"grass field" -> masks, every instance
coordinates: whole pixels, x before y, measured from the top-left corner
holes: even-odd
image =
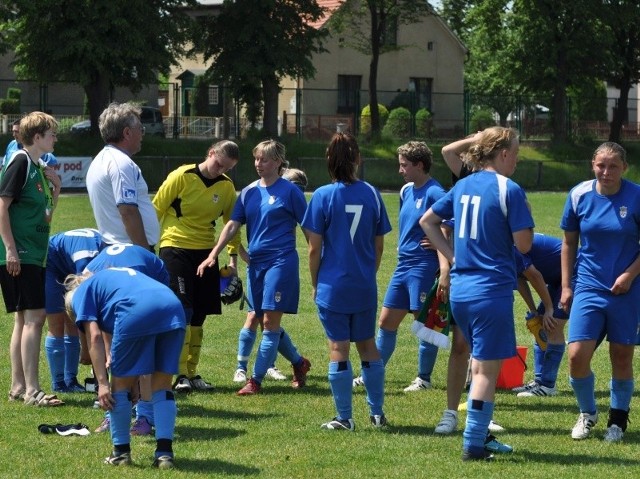
[[[493,463],[461,463],[461,430],[449,437],[437,437],[432,433],[445,406],[446,351],[440,351],[430,390],[408,395],[401,390],[416,376],[417,340],[412,336],[408,318],[400,327],[397,349],[387,368],[385,411],[390,422],[388,430],[371,429],[363,390],[354,393],[355,434],[323,431],[318,426],[335,414],[326,375],[328,359],[325,338],[310,298],[305,246],[299,234],[299,251],[301,259],[301,295],[299,315],[285,317],[283,324],[302,353],[313,363],[307,388],[295,392],[288,383],[264,382],[263,394],[253,397],[236,397],[237,387],[231,380],[235,368],[237,335],[246,314],[236,304],[225,307],[223,316],[210,316],[205,323],[205,338],[199,373],[217,386],[213,393],[178,397],[179,410],[175,437],[176,469],[167,473],[149,467],[155,444],[153,438],[132,438],[134,465],[126,470],[112,470],[101,462],[111,448],[108,434],[73,437],[39,434],[37,426],[42,423],[86,423],[92,431],[101,421],[103,413],[92,408],[92,394],[60,395],[68,404],[61,408],[32,408],[0,400],[0,478],[82,478],[105,477],[109,473],[128,478],[171,477],[342,478],[463,478],[510,478],[637,477],[640,472],[638,421],[633,413],[638,406],[637,392],[632,402],[631,423],[622,444],[607,444],[601,440],[606,424],[609,372],[607,348],[600,348],[594,359],[598,403],[601,417],[593,438],[578,443],[569,437],[578,412],[567,378],[566,360],[562,365],[558,383],[559,395],[551,398],[516,398],[514,394],[503,390],[497,394],[495,420],[507,428],[498,438],[514,447],[514,454],[501,456]],[[559,220],[566,194],[558,193],[534,193],[529,195],[538,231],[559,236]],[[51,232],[94,225],[86,195],[61,197]],[[8,393],[10,373],[8,349],[13,317],[4,313],[0,316],[0,334],[3,346],[0,361],[0,392]],[[387,236],[382,264],[378,276],[380,299],[394,268],[397,230]],[[524,326],[524,307],[520,299],[515,300],[518,344],[531,346],[532,338]],[[397,222],[397,194],[383,195],[395,229]],[[44,388],[50,392],[47,364],[42,353],[40,380]],[[279,357],[278,366],[290,376],[290,367]],[[89,367],[81,366],[80,380],[89,375]],[[532,353],[530,349],[527,363],[532,367]]]

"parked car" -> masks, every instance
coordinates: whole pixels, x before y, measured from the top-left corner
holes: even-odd
[[[158,108],[143,106],[140,117],[142,125],[145,127],[145,134],[148,135],[159,136],[164,138],[166,136],[164,126],[162,114]],[[86,120],[73,124],[70,129],[70,132],[74,134],[85,134],[89,132],[91,128],[90,120]]]

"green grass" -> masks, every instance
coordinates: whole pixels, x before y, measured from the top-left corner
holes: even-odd
[[[295,478],[420,478],[425,477],[522,478],[637,477],[640,470],[638,421],[633,413],[638,407],[637,394],[632,402],[632,421],[622,444],[605,444],[601,439],[605,427],[608,402],[609,363],[606,348],[598,350],[593,361],[601,419],[591,440],[573,442],[569,434],[577,416],[577,407],[567,379],[566,359],[562,365],[558,383],[559,396],[551,398],[516,399],[515,394],[503,390],[497,394],[495,419],[508,429],[498,437],[516,448],[513,454],[499,457],[493,464],[461,463],[461,431],[449,437],[435,437],[432,432],[445,406],[446,350],[440,353],[432,379],[434,389],[408,395],[401,391],[416,375],[417,342],[410,332],[410,321],[405,319],[399,331],[397,348],[387,369],[385,411],[392,425],[385,431],[373,430],[368,424],[368,411],[362,389],[354,393],[355,434],[321,431],[318,425],[335,415],[326,375],[328,359],[326,341],[310,297],[305,246],[299,234],[299,251],[301,259],[301,295],[299,315],[285,316],[283,324],[300,350],[313,364],[307,388],[296,392],[286,383],[264,382],[263,395],[242,398],[234,395],[237,387],[231,380],[235,367],[237,335],[246,314],[235,305],[225,306],[223,316],[210,316],[205,323],[205,338],[199,373],[216,385],[214,393],[179,397],[175,445],[177,469],[169,474],[176,478],[217,477]],[[105,477],[108,472],[133,478],[167,477],[149,466],[155,443],[152,438],[133,438],[134,467],[114,472],[100,462],[110,451],[109,435],[92,434],[87,437],[64,437],[40,434],[36,427],[42,423],[86,423],[92,431],[102,420],[102,412],[92,409],[93,395],[60,395],[68,402],[64,408],[37,409],[1,400],[0,405],[0,477],[32,479],[42,477]],[[538,231],[560,236],[558,224],[566,194],[562,193],[534,193],[529,195]],[[94,225],[86,195],[61,197],[52,232]],[[13,317],[3,313],[0,318],[0,337],[4,338],[5,353],[0,356],[0,392],[8,393],[10,372],[7,352]],[[387,236],[378,282],[380,299],[394,268],[397,230]],[[518,297],[515,307],[518,344],[531,346],[532,338],[524,326],[524,305]],[[385,201],[394,226],[397,222],[397,194],[385,194]],[[48,369],[42,353],[40,380],[49,391]],[[280,357],[277,364],[289,375],[291,370]],[[80,379],[88,375],[89,367],[81,366]],[[526,362],[532,366],[531,349]]]

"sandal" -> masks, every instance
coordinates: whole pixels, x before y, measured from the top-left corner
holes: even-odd
[[[25,396],[25,392],[23,391],[21,392],[15,393],[9,392],[8,396],[8,400],[12,402],[13,401],[23,401]]]
[[[61,406],[65,404],[62,400],[58,399],[57,396],[52,394],[48,395],[43,391],[39,390],[33,396],[29,397],[24,396],[24,401],[25,405],[31,405],[41,407],[54,407]]]

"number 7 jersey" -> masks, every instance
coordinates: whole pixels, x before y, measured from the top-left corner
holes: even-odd
[[[534,227],[534,222],[528,207],[525,192],[519,185],[506,177],[491,171],[479,171],[457,182],[447,195],[435,203],[432,208],[435,213],[442,218],[454,218],[454,247],[455,261],[451,273],[451,300],[463,302],[489,298],[512,296],[516,281],[513,233],[522,230]]]

